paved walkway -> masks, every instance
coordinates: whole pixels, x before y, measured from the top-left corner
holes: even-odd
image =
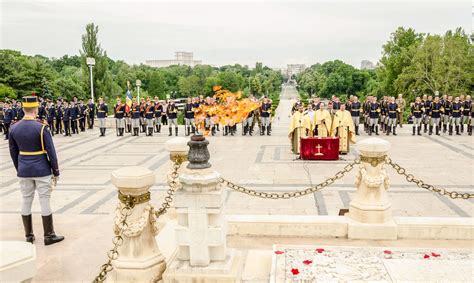
[[[111,245],[113,211],[117,203],[116,190],[110,182],[110,173],[118,167],[140,165],[156,173],[156,183],[152,188],[153,204],[158,205],[166,190],[165,183],[169,162],[163,145],[169,138],[165,132],[151,137],[117,137],[112,130],[108,130],[106,137],[98,138],[98,129],[69,137],[55,136],[54,140],[58,151],[62,178],[53,192],[52,205],[55,215],[56,231],[66,236],[64,243],[45,248],[41,243],[41,226],[38,198],[34,202],[34,226],[38,241],[38,274],[34,281],[51,280],[71,281],[78,280],[90,280],[100,263],[105,260],[105,252]],[[322,162],[298,161],[290,151],[290,144],[287,136],[289,116],[292,100],[297,95],[293,87],[283,88],[283,97],[277,110],[272,136],[223,136],[209,137],[211,160],[214,169],[219,171],[223,177],[257,190],[280,192],[306,188],[331,176],[356,157],[357,152],[354,147],[350,154],[338,161]],[[474,189],[474,144],[471,136],[411,136],[411,128],[405,125],[396,136],[381,136],[393,144],[389,155],[416,176],[432,184],[451,190],[471,193]],[[347,208],[354,193],[355,171],[325,190],[303,198],[287,200],[264,200],[254,198],[230,191],[226,202],[228,214],[337,215],[340,208]],[[391,184],[389,194],[393,202],[393,213],[397,216],[425,216],[470,217],[474,216],[473,201],[453,200],[419,189],[388,168]],[[23,232],[19,211],[21,200],[16,173],[9,156],[7,142],[0,140],[0,240],[23,240]],[[270,248],[275,239],[256,241],[260,248]],[[229,242],[235,246],[248,245],[248,241],[236,239]],[[295,244],[296,239],[288,239],[286,243]],[[443,241],[436,244],[443,247]],[[368,136],[359,136],[359,140]],[[310,239],[310,245],[316,240]]]

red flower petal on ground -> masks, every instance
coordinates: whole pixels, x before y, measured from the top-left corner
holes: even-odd
[[[434,257],[440,257],[440,254],[438,254],[433,252],[430,254]]]
[[[305,260],[304,259],[303,264],[308,265],[312,263],[314,261],[310,260]]]
[[[326,250],[322,248],[318,248],[317,250],[316,248],[316,252],[321,253],[325,251]]]
[[[282,251],[278,250],[274,252],[275,254],[279,255],[285,253]]]
[[[423,258],[425,259],[429,259],[430,257],[430,255],[426,254],[425,254]]]
[[[384,250],[383,253],[389,255],[393,254],[392,253],[392,251],[388,250]]]
[[[298,275],[299,274],[299,270],[296,268],[292,268],[294,269],[291,269],[292,274],[294,275]]]

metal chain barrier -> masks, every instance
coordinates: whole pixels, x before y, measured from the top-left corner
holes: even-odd
[[[182,161],[176,160],[175,161],[173,165],[173,170],[168,176],[168,183],[169,189],[167,190],[167,194],[159,210],[155,212],[156,218],[158,218],[162,215],[165,214],[170,207],[173,200],[173,197],[174,193],[177,189],[179,184],[178,182],[178,178],[179,176],[178,171],[181,165]]]
[[[248,195],[266,199],[286,199],[302,197],[315,192],[319,191],[335,182],[336,180],[340,179],[353,169],[355,165],[360,163],[360,159],[356,158],[355,160],[345,166],[342,170],[338,171],[335,175],[316,185],[308,188],[304,190],[299,190],[291,192],[278,193],[272,192],[274,193],[261,192],[243,187],[222,178],[219,179],[220,183],[225,185],[231,189]]]
[[[120,222],[120,230],[116,234],[112,241],[114,245],[112,249],[107,252],[108,261],[101,266],[100,272],[94,280],[94,283],[104,282],[107,276],[108,272],[113,271],[112,261],[117,259],[119,255],[118,251],[118,247],[123,244],[123,237],[124,231],[128,228],[127,219],[132,213],[132,207],[127,203],[121,210],[122,218]]]
[[[449,191],[443,188],[439,188],[432,185],[426,184],[423,180],[415,178],[413,174],[407,173],[405,168],[402,167],[398,164],[392,161],[392,159],[386,156],[386,163],[390,165],[398,174],[404,176],[408,182],[415,183],[419,187],[423,189],[427,190],[431,192],[437,193],[443,196],[447,196],[453,199],[467,199],[474,198],[474,193],[461,193],[454,191]]]

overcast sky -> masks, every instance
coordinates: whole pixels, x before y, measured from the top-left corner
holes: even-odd
[[[178,50],[194,52],[194,58],[217,66],[237,63],[251,65],[258,61],[272,67],[284,67],[288,63],[304,63],[308,65],[338,58],[359,68],[361,60],[368,59],[375,63],[381,56],[381,47],[398,26],[413,27],[417,32],[432,33],[443,33],[447,30],[462,27],[467,33],[472,31],[472,1],[429,1],[425,0],[411,1],[344,1],[340,0],[326,1],[286,2],[254,1],[238,2],[222,1],[218,2],[180,1],[167,2],[149,1],[1,1],[1,48],[18,50],[29,55],[40,54],[51,57],[78,54],[81,47],[81,37],[87,23],[94,22],[99,26],[99,41],[111,58],[123,60],[129,63],[141,63],[148,59],[171,59]]]

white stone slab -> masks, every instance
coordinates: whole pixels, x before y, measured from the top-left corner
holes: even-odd
[[[393,282],[443,282],[472,282],[474,275],[474,260],[426,260],[393,259],[389,260],[382,260],[388,272],[390,277]]]
[[[32,279],[36,272],[36,247],[30,243],[26,242],[12,241],[0,241],[0,281],[5,282],[19,282]]]

